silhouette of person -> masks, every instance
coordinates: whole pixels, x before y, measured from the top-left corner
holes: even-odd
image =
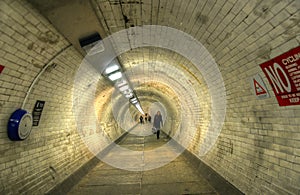
[[[156,115],[154,117],[153,128],[154,126],[157,130],[157,134],[156,132],[157,138],[158,139],[159,139],[160,131],[160,129],[163,125],[162,116],[159,110]]]
[[[143,116],[141,115],[139,119],[140,119],[140,124],[143,124]]]

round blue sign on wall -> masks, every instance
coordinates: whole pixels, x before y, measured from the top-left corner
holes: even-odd
[[[7,127],[8,132],[8,136],[11,140],[15,141],[19,140],[23,140],[27,138],[30,134],[32,127],[32,115],[28,112],[27,111],[22,109],[18,109],[11,115],[9,120],[8,123],[8,129]]]

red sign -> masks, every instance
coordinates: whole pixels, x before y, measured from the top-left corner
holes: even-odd
[[[0,65],[0,72],[1,74],[4,68],[4,66],[2,65]]]
[[[260,64],[260,65],[270,84],[276,96],[278,102],[280,106],[300,105],[300,46],[293,49],[264,63]]]

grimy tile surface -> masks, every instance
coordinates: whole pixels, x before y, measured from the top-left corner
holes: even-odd
[[[195,170],[185,157],[181,155],[174,145],[170,144],[170,140],[166,135],[161,133],[160,139],[156,139],[156,135],[151,133],[151,124],[139,125],[128,134],[119,144],[120,147],[128,149],[123,151],[113,148],[110,151],[104,158],[108,158],[102,161],[81,179],[82,180],[70,190],[69,195],[100,194],[150,194],[162,194],[166,195],[173,194],[218,194],[214,188]],[[121,161],[115,165],[119,166],[125,165],[127,170],[116,168],[105,162],[116,162]],[[151,165],[160,167],[152,169]],[[168,160],[174,158],[170,163]],[[134,172],[130,170],[136,169]],[[131,152],[136,151],[137,153]]]

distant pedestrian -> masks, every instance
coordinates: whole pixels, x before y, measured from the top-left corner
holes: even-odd
[[[144,119],[142,115],[141,115],[139,119],[140,119],[140,124],[143,124],[144,123],[143,119]]]
[[[146,113],[145,113],[145,122],[146,124],[148,120],[147,116],[148,118],[148,114]]]
[[[153,127],[155,127],[157,131],[156,136],[157,134],[157,139],[159,139],[160,131],[160,129],[163,125],[162,116],[159,110],[156,115],[154,117]]]

